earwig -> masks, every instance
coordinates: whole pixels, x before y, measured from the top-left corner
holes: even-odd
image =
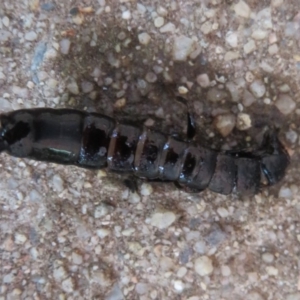
[[[214,192],[226,195],[232,193],[250,196],[256,194],[263,185],[273,185],[282,179],[289,164],[289,157],[285,149],[278,139],[276,132],[266,132],[260,149],[254,153],[246,152],[215,151],[204,147],[192,141],[185,141],[175,137],[166,135],[158,131],[118,122],[111,118],[100,114],[68,109],[37,108],[39,109],[23,109],[0,115],[1,126],[0,135],[0,152],[4,151],[13,156],[81,167],[91,169],[107,168],[111,171],[129,173],[139,177],[151,180],[172,181],[176,182],[180,185],[199,192],[207,188]]]

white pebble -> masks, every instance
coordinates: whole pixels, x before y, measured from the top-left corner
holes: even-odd
[[[60,175],[57,174],[52,177],[52,182],[54,190],[58,192],[62,192],[64,188],[63,184],[64,184],[63,180]]]
[[[157,11],[158,14],[162,16],[167,16],[168,12],[167,9],[161,6],[158,6]]]
[[[60,46],[60,52],[65,55],[67,55],[69,53],[71,42],[69,39],[62,39],[59,44]]]
[[[224,60],[227,61],[235,60],[235,59],[239,58],[240,54],[239,55],[239,51],[230,51],[226,52],[226,53],[224,57]]]
[[[227,209],[222,207],[220,207],[217,209],[217,213],[221,216],[220,217],[224,218],[228,217],[229,213]]]
[[[19,233],[15,233],[15,239],[14,239],[16,244],[23,244],[27,241],[27,237],[23,234]]]
[[[149,288],[148,284],[144,283],[140,283],[142,282],[138,283],[137,282],[135,289],[137,293],[138,294],[142,295],[148,292]]]
[[[109,209],[107,205],[103,204],[101,204],[97,206],[94,210],[94,216],[95,218],[99,218],[108,214],[109,213]]]
[[[73,264],[79,265],[82,264],[83,260],[83,259],[82,255],[81,255],[74,251],[73,253],[72,251],[72,258],[71,256]]]
[[[277,195],[281,198],[287,199],[291,199],[293,195],[293,194],[290,188],[286,187],[281,187],[279,191],[279,195]]]
[[[276,7],[274,8],[281,6],[283,4],[283,0],[271,0],[271,6]]]
[[[229,135],[235,126],[236,122],[236,118],[235,115],[231,114],[226,114],[222,115],[219,115],[215,117],[214,123],[216,128],[220,133],[223,137],[225,137]]]
[[[231,31],[227,32],[225,39],[227,43],[230,47],[235,48],[238,46],[238,37],[236,32],[232,32]]]
[[[236,128],[239,130],[243,131],[244,130],[249,130],[247,129],[251,128],[252,124],[251,118],[249,114],[243,113],[239,113],[237,116]]]
[[[235,5],[234,6],[234,10],[237,15],[241,17],[248,18],[250,17],[251,11],[250,6],[249,8],[248,4],[241,0],[242,1],[240,1]]]
[[[210,86],[210,80],[208,74],[201,74],[199,75],[198,75],[196,80],[199,85],[204,88],[206,88]]]
[[[170,22],[168,22],[168,23],[161,27],[159,31],[162,33],[173,32],[174,32],[176,28],[174,24]]]
[[[173,51],[173,59],[176,61],[185,61],[190,53],[192,52],[193,48],[194,42],[192,39],[185,36],[181,36],[174,38]]]
[[[155,18],[154,22],[154,26],[158,28],[159,28],[164,25],[164,18],[160,16],[156,18]]]
[[[266,38],[268,33],[267,32],[267,31],[259,29],[255,30],[252,34],[251,37],[256,40],[262,40]]]
[[[245,44],[243,48],[244,49],[244,53],[246,54],[250,54],[252,52],[256,49],[256,45],[254,41],[255,40],[250,39],[248,42],[248,43]]]
[[[293,130],[289,130],[286,134],[286,138],[290,143],[295,144],[298,138],[298,136],[297,132]]]
[[[205,276],[210,275],[213,271],[213,267],[212,262],[210,258],[206,256],[201,256],[195,260],[194,267],[196,272],[201,276]]]
[[[101,238],[103,238],[109,235],[110,234],[110,230],[102,228],[97,230],[96,229],[97,236]]]
[[[183,95],[188,93],[188,89],[184,86],[179,86],[178,89],[179,94]]]
[[[176,274],[177,277],[182,278],[186,275],[187,271],[187,268],[186,268],[182,266],[182,267],[179,268]]]
[[[150,42],[151,38],[149,34],[145,32],[141,33],[138,36],[138,37],[140,44],[145,45],[146,45]]]
[[[180,280],[175,280],[173,285],[176,291],[180,293],[184,290],[184,283]]]
[[[262,260],[267,263],[272,263],[274,260],[274,255],[270,253],[264,253],[262,256]]]
[[[173,212],[169,211],[166,211],[162,212],[157,212],[152,215],[151,220],[151,225],[160,229],[164,229],[168,227],[176,220],[176,216]]]
[[[222,276],[227,277],[231,275],[231,270],[229,266],[225,265],[223,265],[222,267],[221,265],[221,270]]]
[[[25,40],[30,41],[35,41],[37,39],[37,35],[36,32],[32,31],[28,32],[25,34]]]
[[[276,268],[272,266],[268,266],[267,268],[266,266],[266,272],[267,272],[269,276],[277,276],[278,274],[278,269],[276,269]]]
[[[293,112],[296,107],[296,104],[294,100],[288,95],[284,94],[280,94],[275,104],[278,109],[282,114],[287,115]]]
[[[279,49],[277,44],[271,44],[273,45],[269,46],[268,51],[270,55],[274,55],[274,54],[278,53],[278,51]]]
[[[131,17],[131,13],[128,9],[126,12],[125,10],[122,14],[122,19],[129,20]]]
[[[7,16],[5,16],[2,18],[2,22],[4,26],[9,27],[10,20],[9,19]]]
[[[141,186],[141,195],[146,196],[150,196],[148,195],[152,194],[153,190],[152,185],[147,183],[143,183]]]
[[[69,92],[75,95],[78,95],[79,93],[79,88],[76,82],[74,81],[73,81],[67,85],[67,90],[68,88]]]
[[[71,277],[70,277],[66,279],[62,282],[62,288],[66,293],[70,293],[74,291],[74,285],[73,281]]]
[[[261,80],[254,80],[256,81],[252,82],[249,88],[252,93],[256,98],[260,98],[265,94],[266,90],[266,88],[264,84]]]

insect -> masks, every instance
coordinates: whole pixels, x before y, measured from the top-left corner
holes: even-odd
[[[76,166],[93,169],[107,168],[112,171],[126,173],[131,173],[138,177],[145,178],[151,180],[172,181],[176,182],[180,185],[199,192],[207,188],[215,192],[227,195],[233,192],[242,195],[255,195],[263,185],[273,185],[282,179],[289,164],[289,157],[285,149],[278,139],[275,132],[266,133],[260,149],[254,153],[243,151],[232,152],[228,151],[220,152],[206,148],[192,141],[185,141],[172,136],[166,135],[158,131],[118,122],[108,116],[71,109],[61,109],[39,108],[19,110],[0,115],[1,126],[0,133],[0,151],[4,151],[13,156]],[[193,131],[192,125],[189,132]]]

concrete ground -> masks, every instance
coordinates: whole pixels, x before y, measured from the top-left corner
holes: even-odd
[[[201,0],[132,1],[128,0],[87,0],[77,1],[1,0],[0,8],[0,112],[36,107],[75,108],[100,112],[121,120],[128,120],[152,126],[170,134],[176,132],[183,136],[186,129],[186,107],[174,100],[179,95],[187,99],[189,110],[194,114],[198,130],[197,142],[217,149],[241,149],[258,146],[265,130],[274,126],[280,128],[280,138],[291,155],[291,165],[283,181],[251,198],[219,195],[207,190],[198,194],[190,194],[177,189],[171,184],[138,182],[138,192],[132,193],[123,183],[124,176],[54,164],[14,158],[1,153],[0,200],[0,299],[184,299],[188,300],[213,299],[275,299],[300,300],[299,255],[300,251],[299,138],[300,4],[298,0],[241,1]]]

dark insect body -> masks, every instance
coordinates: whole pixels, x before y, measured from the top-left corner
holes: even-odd
[[[151,129],[120,123],[109,117],[99,114],[69,109],[58,109],[41,108],[14,111],[0,116],[1,125],[0,134],[0,151],[4,151],[13,156],[63,164],[75,165],[80,167],[94,169],[107,168],[111,171],[129,173],[139,177],[151,180],[173,181],[192,190],[201,191],[207,188],[215,192],[227,195],[234,192],[240,195],[253,195],[258,192],[261,186],[274,184],[281,180],[289,163],[289,157],[274,132],[266,134],[260,150],[254,153],[246,152],[218,152],[201,146],[193,142],[187,142]]]

